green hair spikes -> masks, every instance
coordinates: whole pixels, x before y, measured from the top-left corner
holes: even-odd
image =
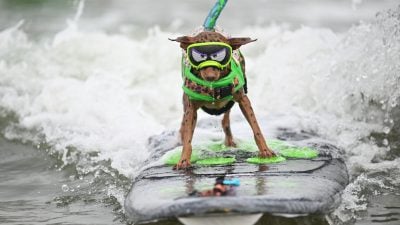
[[[203,24],[204,29],[210,31],[214,31],[214,28],[217,20],[219,16],[226,4],[228,0],[218,0],[214,6],[210,11]]]

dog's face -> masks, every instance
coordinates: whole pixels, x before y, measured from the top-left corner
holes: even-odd
[[[187,54],[188,59],[194,70],[203,80],[210,81],[216,81],[220,79],[222,75],[229,73],[230,65],[230,61],[232,57],[232,51],[238,49],[242,45],[255,41],[248,38],[227,38],[218,32],[204,31],[193,37],[189,36],[184,36],[171,40],[174,41],[180,42],[180,46]]]
[[[209,81],[216,81],[220,79],[221,75],[221,69],[218,68],[213,66],[210,66],[203,68],[199,70],[200,77],[204,80]]]

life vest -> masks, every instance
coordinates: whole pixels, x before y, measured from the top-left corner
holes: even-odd
[[[195,75],[191,72],[191,67],[189,63],[185,63],[185,58],[183,58],[182,63],[182,75],[184,82],[182,87],[186,95],[192,100],[204,101],[211,102],[227,100],[233,100],[233,94],[240,90],[246,83],[245,79],[240,63],[236,61],[236,59],[232,58],[230,64],[230,73],[227,75],[216,81],[207,81],[200,78]]]

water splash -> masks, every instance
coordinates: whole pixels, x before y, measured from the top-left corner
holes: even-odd
[[[77,24],[78,24],[79,20],[80,19],[82,15],[84,10],[85,0],[79,0],[77,10],[75,15],[72,21],[72,23]]]
[[[73,19],[67,19],[67,28],[56,34],[56,35],[53,40],[53,46],[57,45],[69,39],[76,38],[78,38],[80,34],[78,30],[79,21],[84,11],[85,1],[86,0],[79,0],[78,3],[77,10]]]

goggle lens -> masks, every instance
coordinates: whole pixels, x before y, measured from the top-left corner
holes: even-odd
[[[211,64],[215,65],[215,62],[222,68],[226,66],[230,62],[232,55],[232,48],[228,44],[217,42],[213,43],[196,43],[188,46],[187,53],[190,64],[194,67],[198,69],[203,65],[207,65],[206,61],[214,61]]]

